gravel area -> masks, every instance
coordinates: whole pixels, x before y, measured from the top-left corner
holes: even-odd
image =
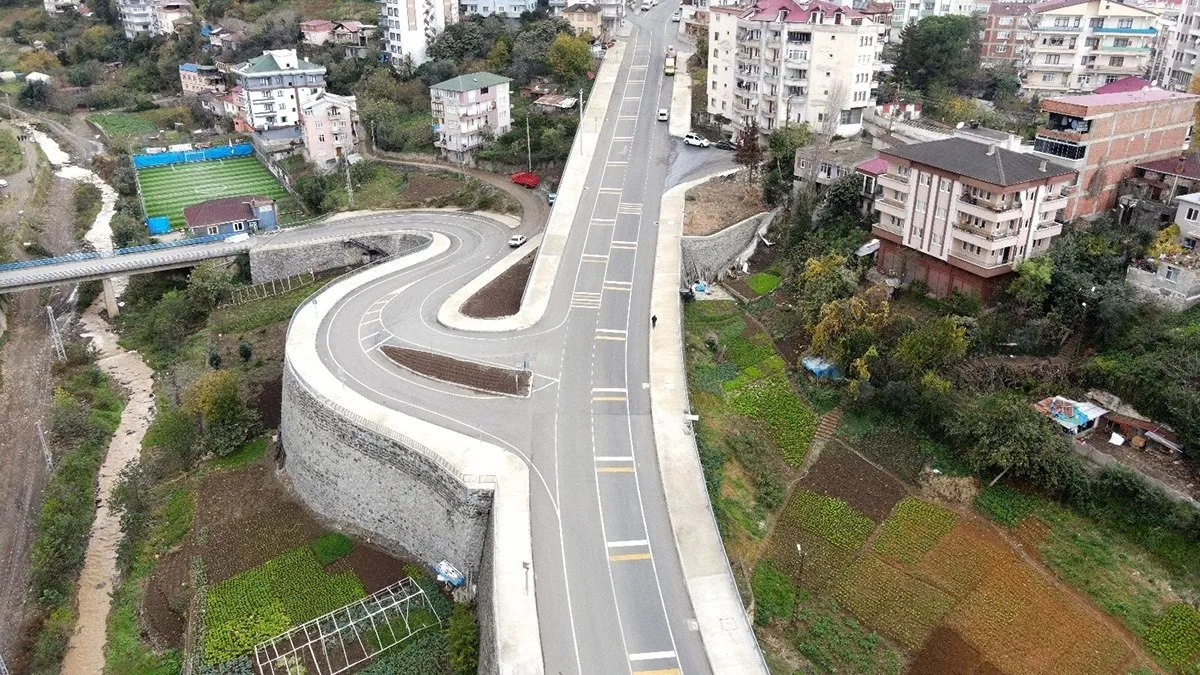
[[[747,182],[744,171],[727,177],[719,177],[687,190],[685,197],[683,234],[689,236],[702,236],[712,234],[756,214],[769,210],[768,206],[762,201],[761,190],[757,183]]]
[[[489,393],[520,396],[526,395],[530,392],[531,372],[498,367],[460,360],[452,357],[419,350],[390,346],[381,346],[381,351],[390,359],[402,367],[418,374],[449,383]]]
[[[464,303],[461,310],[462,314],[471,318],[485,319],[500,318],[515,315],[520,309],[521,302],[536,256],[535,249],[524,258],[483,287]]]

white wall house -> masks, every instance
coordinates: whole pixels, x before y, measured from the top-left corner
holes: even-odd
[[[232,67],[231,71],[241,89],[240,116],[245,124],[257,131],[264,131],[280,127],[297,127],[300,122],[300,111],[325,92],[325,78],[326,68],[298,58],[296,50],[266,50],[263,55]]]
[[[414,68],[428,60],[427,49],[437,35],[444,31],[446,26],[457,22],[459,17],[459,6],[456,0],[381,0],[378,25],[382,52],[389,63],[396,68],[410,66]]]
[[[1032,40],[1024,64],[1023,89],[1028,93],[1042,96],[1069,92],[1090,92],[1096,88],[1132,75],[1144,75],[1150,64],[1150,55],[1157,38],[1158,17],[1153,12],[1112,0],[1049,0],[1030,5]]]

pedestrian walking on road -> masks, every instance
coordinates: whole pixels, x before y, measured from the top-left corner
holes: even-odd
[[[656,315],[652,315],[651,320],[652,325],[652,329],[657,326],[656,325],[657,321],[657,317]]]

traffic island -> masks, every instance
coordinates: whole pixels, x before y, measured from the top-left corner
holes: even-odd
[[[531,371],[506,368],[465,360],[421,350],[386,345],[379,348],[392,362],[412,372],[440,381],[487,393],[524,397],[529,394],[532,377]]]
[[[514,315],[520,310],[521,303],[536,256],[536,251],[532,251],[514,265],[489,282],[467,300],[462,306],[462,314],[467,317],[479,319],[491,319],[502,318]]]

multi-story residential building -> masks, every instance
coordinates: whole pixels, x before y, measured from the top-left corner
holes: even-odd
[[[304,139],[304,151],[308,160],[320,169],[327,169],[354,154],[358,138],[358,116],[355,96],[340,96],[326,92],[311,101],[303,108],[301,117]]]
[[[577,35],[589,35],[598,37],[603,32],[600,6],[596,4],[584,3],[569,5],[561,12],[561,16],[571,25]]]
[[[904,281],[921,280],[938,296],[957,290],[987,297],[1010,280],[1014,265],[1048,251],[1051,239],[1063,229],[1058,215],[1067,203],[1067,186],[1075,181],[1074,169],[1028,154],[1018,153],[964,139],[952,138],[883,150],[879,155],[887,161],[887,171],[876,179],[883,192],[873,203],[880,220],[872,228],[881,245],[875,262],[882,273],[901,277]]]
[[[74,9],[81,5],[82,0],[43,0],[43,3],[45,11],[52,14]]]
[[[599,14],[599,18],[601,30],[608,33],[612,33],[616,31],[625,16],[626,6],[623,0],[549,0],[549,8],[557,15],[562,15],[569,20],[566,12],[570,9],[582,5],[589,5],[594,6]],[[681,11],[686,12],[687,7],[681,7]],[[598,34],[595,30],[592,34]],[[699,0],[705,2],[708,0]]]
[[[981,42],[981,61],[986,64],[1006,64],[1021,65],[1029,55],[1029,49],[1033,40],[1031,24],[1031,7],[1030,3],[1010,2],[992,2],[984,19],[985,25]]]
[[[285,128],[296,129],[300,123],[301,111],[325,92],[325,67],[298,58],[296,49],[264,50],[263,55],[233,66],[231,71],[242,90],[240,117],[246,125],[258,132],[266,132]]]
[[[154,26],[153,35],[171,35],[192,24],[192,9],[190,3],[186,0],[161,0],[155,5],[154,16]]]
[[[1133,75],[1143,75],[1150,63],[1150,55],[1157,36],[1157,17],[1153,12],[1111,0],[1050,0],[1031,5],[1031,23],[1033,35],[1023,81],[1023,89],[1028,93],[1042,96],[1076,91],[1089,92],[1102,85]]]
[[[344,46],[346,57],[361,58],[368,55],[369,48],[368,44],[374,34],[375,26],[356,21],[309,20],[301,23],[301,32],[303,41],[307,44],[318,46],[330,43]]]
[[[489,135],[497,136],[511,130],[510,79],[487,72],[477,72],[457,77],[437,84],[430,88],[431,107],[434,120],[435,146],[441,149],[443,156],[453,161],[465,163],[471,161],[471,151],[485,143]]]
[[[1114,93],[1078,95],[1047,98],[1041,101],[1041,111],[1048,114],[1047,124],[1036,131],[1034,154],[1066,164],[1079,172],[1079,180],[1071,195],[1065,214],[1067,219],[1094,216],[1115,205],[1119,182],[1132,176],[1137,165],[1150,161],[1179,155],[1191,133],[1194,107],[1200,96],[1156,88]]]
[[[800,3],[790,0],[760,0],[747,7],[709,7],[708,114],[729,119],[733,130],[740,133],[755,120],[763,133],[791,123],[808,122],[814,130],[849,137],[861,131],[863,111],[874,105],[877,89],[876,74],[880,67],[879,29],[867,16],[854,9],[819,0]]]
[[[1200,192],[1176,196],[1177,205],[1173,222],[1181,230],[1173,242],[1178,250],[1163,253],[1151,259],[1137,261],[1127,268],[1126,283],[1139,295],[1176,310],[1182,310],[1200,303],[1200,224]]]
[[[916,23],[921,19],[932,16],[985,14],[988,10],[989,4],[988,0],[895,0],[892,21],[895,37],[899,40],[899,33],[907,25]]]
[[[124,34],[131,39],[142,32],[152,35],[171,35],[179,28],[191,23],[191,6],[187,0],[116,0]]]
[[[1196,70],[1197,58],[1200,54],[1200,3],[1190,1],[1183,3],[1177,16],[1172,20],[1164,17],[1160,24],[1160,34],[1150,72],[1150,80],[1159,86],[1179,91],[1189,91]]]
[[[456,0],[381,0],[378,27],[381,39],[381,51],[387,61],[396,69],[416,68],[428,60],[427,47],[449,25],[459,21],[459,6]]]
[[[538,8],[536,0],[467,0],[459,4],[459,11],[463,14],[477,14],[484,16],[495,14],[516,18],[525,12],[534,11]],[[564,0],[551,0],[550,7],[555,13],[566,6]]]
[[[797,149],[794,156],[794,188],[801,189],[810,182],[815,182],[819,189],[832,185],[844,176],[855,173],[858,165],[877,156],[877,151],[867,142],[857,139],[844,139],[833,142],[826,147],[815,144]]]
[[[192,63],[182,63],[179,68],[182,91],[183,95],[198,95],[206,92],[220,94],[226,92],[226,82],[223,74],[219,72],[215,66],[200,65]]]

